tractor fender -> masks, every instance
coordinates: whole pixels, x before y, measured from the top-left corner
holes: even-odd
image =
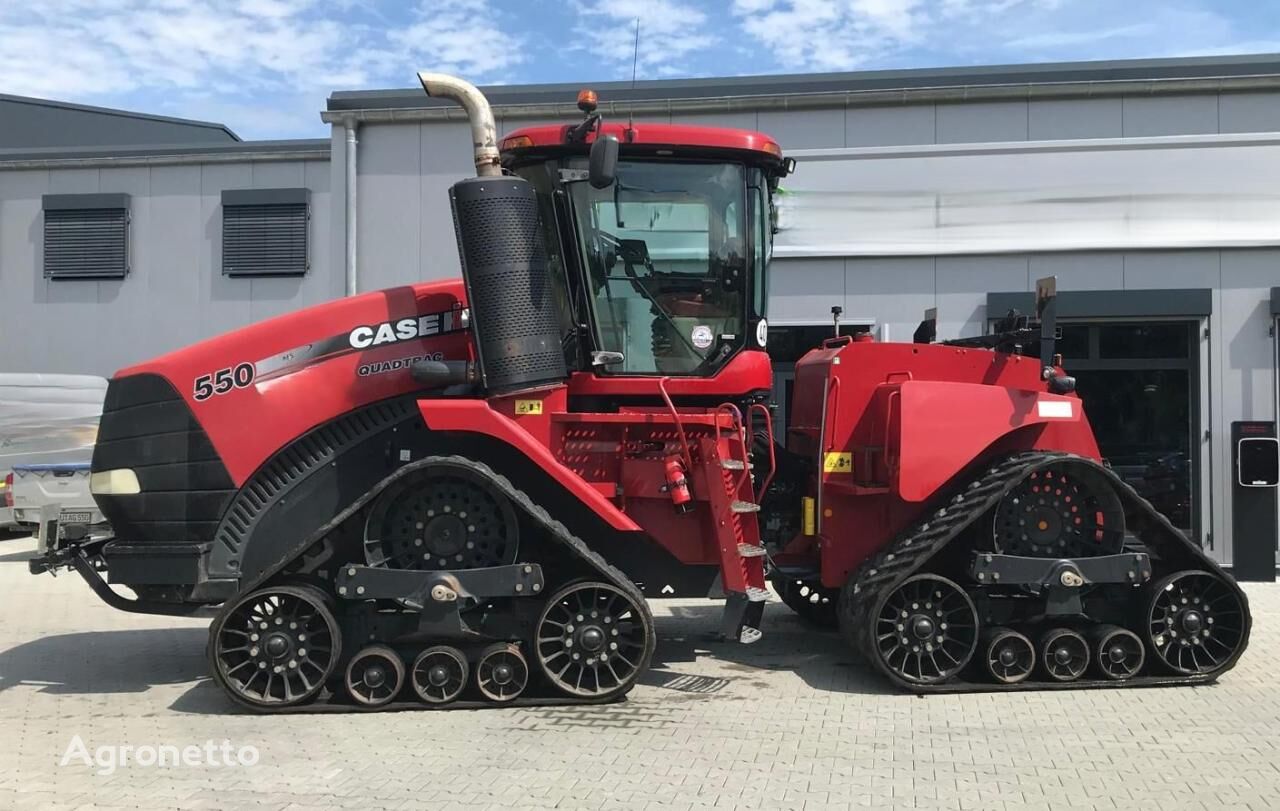
[[[557,460],[548,447],[510,418],[492,409],[487,401],[462,399],[452,400],[431,399],[419,401],[418,405],[424,422],[430,430],[438,432],[477,434],[487,436],[510,447],[519,454],[529,459],[615,530],[640,532],[641,528],[599,491]]]
[[[1029,451],[1051,438],[1050,448],[1098,460],[1099,452],[1080,399],[1074,397],[974,383],[908,380],[897,385],[898,391],[890,418],[890,452],[897,451],[896,470],[897,489],[903,501],[923,502],[987,450],[1016,432],[1023,437]]]

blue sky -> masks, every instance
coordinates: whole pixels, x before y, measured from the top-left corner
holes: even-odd
[[[1280,1],[1263,0],[556,0],[77,0],[0,0],[0,91],[223,122],[246,138],[316,137],[327,134],[318,114],[333,89],[409,87],[418,68],[455,72],[478,83],[587,82],[631,77],[633,22],[641,18],[640,79],[1280,51]]]

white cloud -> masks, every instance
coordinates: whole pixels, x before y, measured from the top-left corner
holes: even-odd
[[[1263,51],[1274,45],[1274,38],[1244,31],[1211,0],[1132,0],[1123,4],[1108,0],[732,0],[732,13],[744,31],[786,70],[848,70],[901,65],[980,63],[1127,58]]]
[[[613,64],[619,78],[630,78],[634,56],[639,78],[651,78],[688,73],[687,62],[694,56],[710,49],[719,43],[719,38],[710,31],[708,14],[695,4],[672,0],[583,0],[572,4],[578,16],[573,37],[580,47]],[[640,22],[639,51],[635,49],[636,19]]]
[[[951,26],[992,21],[1015,6],[1043,6],[1056,0],[733,0],[732,11],[745,31],[771,52],[774,58],[785,68],[822,71],[855,69],[909,48],[923,46],[936,39],[956,35]]]
[[[166,108],[149,111],[176,114],[190,107],[192,99],[208,99],[210,109],[252,109],[255,103],[267,109],[278,97],[285,109],[298,111],[285,118],[276,107],[249,121],[227,121],[235,128],[256,135],[294,134],[305,129],[321,132],[318,115],[330,90],[379,84],[408,87],[417,69],[451,70],[477,81],[500,80],[520,59],[519,42],[496,27],[497,15],[488,0],[423,0],[408,25],[390,22],[360,0],[332,3],[321,0],[42,0],[27,4],[0,2],[0,92],[101,103],[139,93],[159,97]]]

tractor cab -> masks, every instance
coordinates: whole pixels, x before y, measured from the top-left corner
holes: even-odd
[[[553,286],[560,297],[561,331],[569,368],[603,378],[647,376],[713,378],[744,352],[762,354],[766,341],[767,270],[773,237],[772,192],[794,164],[769,137],[751,131],[663,124],[603,123],[592,91],[582,91],[578,104],[587,116],[581,124],[531,127],[514,131],[501,142],[502,168],[527,180],[535,187]],[[768,364],[753,358],[766,377],[758,384],[767,389]]]

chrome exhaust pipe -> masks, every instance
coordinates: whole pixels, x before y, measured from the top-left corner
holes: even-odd
[[[463,107],[469,119],[473,143],[476,172],[479,177],[501,176],[500,158],[497,142],[497,130],[490,106],[484,95],[473,85],[459,78],[444,73],[419,72],[418,77],[428,96],[452,99]]]

